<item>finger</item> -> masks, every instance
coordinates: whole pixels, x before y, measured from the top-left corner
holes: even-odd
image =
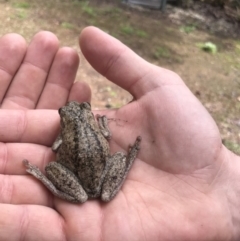
[[[0,192],[0,203],[23,204],[28,204],[51,205],[53,200],[53,196],[42,183],[27,173],[25,165],[23,163],[23,159],[29,160],[32,164],[36,166],[44,173],[45,166],[51,161],[55,161],[55,154],[51,150],[51,149],[41,145],[31,144],[21,143],[23,144],[15,143],[11,143],[7,144],[0,144],[0,152],[2,157],[0,163],[0,181],[1,185]]]
[[[71,87],[75,79],[79,63],[79,59],[78,54],[74,50],[70,48],[65,47],[60,49],[57,53],[55,57],[45,86],[38,103],[36,108],[49,109],[57,109],[65,104],[68,98]]]
[[[20,176],[16,175],[4,175],[0,174],[0,180],[1,184],[0,193],[0,203],[19,204],[35,204],[39,205],[52,206],[53,200],[53,196],[43,184],[39,181],[30,175],[24,175]]]
[[[1,84],[0,93],[0,103],[1,103],[8,88],[11,83],[11,82],[23,59],[26,51],[26,43],[24,39],[19,35],[15,34],[8,34],[0,38],[0,86]]]
[[[5,231],[0,232],[0,240],[23,240],[27,241],[34,240],[38,241],[62,240],[66,240],[65,234],[63,233],[65,229],[62,227],[64,222],[61,217],[57,212],[52,209],[43,206],[29,205],[19,205],[1,204],[0,208],[1,212],[0,219],[0,229]]]
[[[59,126],[60,120],[57,111],[51,110],[0,110],[0,142],[17,142],[34,143],[49,146],[51,146],[56,137],[59,130]]]
[[[174,74],[172,72],[155,66],[145,61],[131,50],[119,41],[100,30],[94,27],[88,27],[83,30],[80,36],[80,46],[84,55],[91,65],[100,73],[105,76],[110,80],[130,92],[134,97],[138,98],[146,93],[151,91],[170,79],[177,79],[169,76]]]
[[[67,202],[60,201],[56,203],[57,209],[64,219],[66,223],[65,230],[67,230],[66,236],[68,237],[67,240],[79,240],[83,241],[92,240],[114,240],[113,238],[107,239],[103,235],[104,232],[102,228],[104,226],[103,223],[105,223],[105,217],[106,213],[103,208],[104,204],[102,204],[99,200],[95,199],[96,200],[89,200],[83,204],[70,204]]]
[[[29,160],[33,165],[38,166],[40,170],[44,173],[45,166],[51,161],[55,161],[55,154],[51,150],[51,149],[41,145],[31,144],[21,143],[23,144],[15,143],[11,143],[7,144],[0,144],[0,152],[2,157],[0,163],[0,181],[1,185],[0,192],[0,203],[23,204],[28,204],[51,205],[53,200],[53,196],[42,183],[30,175],[26,172],[26,168],[23,163],[23,159]]]
[[[35,205],[18,205],[2,204],[0,207],[1,212],[0,219],[0,229],[5,231],[0,233],[0,240],[21,240],[30,241],[34,240],[38,241],[67,240],[98,240],[101,235],[102,230],[100,228],[102,220],[101,207],[97,202],[90,202],[78,205],[68,205],[70,203],[62,202],[58,205],[65,212],[64,217],[60,216],[62,212],[59,213],[53,209],[47,207]]]
[[[41,171],[43,172],[45,167],[50,161],[54,161],[56,159],[55,154],[51,149],[47,147],[42,145],[23,143],[10,143],[6,144],[1,142],[0,147],[1,158],[0,161],[0,174],[13,175],[27,175],[26,168],[22,162],[24,158],[25,159],[29,160],[32,164],[38,166]]]
[[[73,100],[80,102],[80,103],[85,101],[90,103],[91,99],[91,90],[88,84],[84,82],[75,82],[72,86],[69,96],[68,101],[75,101]]]
[[[48,72],[52,64],[55,55],[58,49],[59,44],[56,36],[49,32],[41,32],[36,34],[33,39],[28,48],[26,55],[20,68],[14,78],[2,104],[2,108],[35,108],[47,78]]]

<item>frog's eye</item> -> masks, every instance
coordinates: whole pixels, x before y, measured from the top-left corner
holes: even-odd
[[[86,109],[91,110],[91,104],[88,102],[84,102],[80,104],[82,105],[82,107]]]
[[[62,109],[63,108],[59,108],[58,112],[60,116]]]

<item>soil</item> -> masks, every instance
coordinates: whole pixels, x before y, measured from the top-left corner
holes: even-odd
[[[212,16],[193,9],[187,11],[172,7],[168,5],[164,13],[154,10],[137,9],[117,3],[108,3],[100,1],[91,2],[68,0],[43,0],[39,1],[27,0],[23,2],[9,0],[4,1],[0,0],[0,36],[10,32],[15,32],[20,34],[30,41],[34,34],[41,30],[49,30],[56,34],[62,45],[72,47],[78,51],[81,59],[80,67],[77,76],[77,81],[85,80],[92,87],[92,107],[97,108],[117,108],[129,102],[132,98],[129,93],[108,81],[96,72],[87,62],[81,54],[78,47],[78,35],[83,28],[89,25],[94,25],[113,35],[131,48],[138,54],[152,63],[172,70],[179,74],[191,90],[209,111],[218,124],[224,144],[236,153],[240,154],[240,118],[239,114],[240,106],[240,41],[238,37],[239,26],[234,21],[230,21],[225,18],[221,17],[216,21],[210,21]],[[217,53],[205,52],[200,46],[207,42],[211,42],[217,46]],[[219,30],[215,24],[220,21],[226,23],[225,28]],[[190,18],[186,15],[190,14]]]

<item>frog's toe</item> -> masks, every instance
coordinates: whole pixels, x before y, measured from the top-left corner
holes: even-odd
[[[110,197],[108,193],[102,193],[101,198],[102,201],[107,202],[111,200],[113,198]]]
[[[113,191],[114,192],[110,191],[112,190],[106,189],[102,191],[101,198],[102,201],[107,202],[111,201],[116,195],[118,193],[118,189]]]

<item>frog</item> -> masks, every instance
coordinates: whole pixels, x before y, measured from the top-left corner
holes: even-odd
[[[108,127],[108,121],[107,117],[98,115],[95,117],[91,109],[91,105],[88,101],[80,103],[76,101],[71,101],[59,109],[60,121],[60,132],[53,144],[52,149],[56,154],[56,161],[52,161],[47,164],[45,168],[45,176],[38,167],[32,164],[26,159],[22,160],[27,172],[36,178],[46,186],[54,196],[67,201],[75,203],[84,203],[89,199],[100,198],[103,202],[108,202],[114,198],[121,188],[132,165],[138,154],[140,147],[141,137],[138,135],[133,145],[129,145],[128,153],[117,152],[112,155],[110,153],[109,141],[112,135]]]

